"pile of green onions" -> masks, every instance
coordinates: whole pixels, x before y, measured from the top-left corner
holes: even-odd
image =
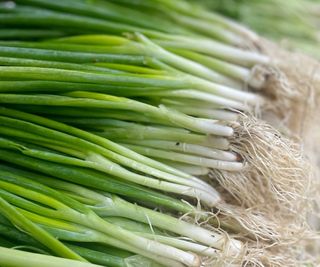
[[[285,192],[287,185],[304,178],[304,174],[294,162],[300,155],[290,155],[291,147],[270,127],[258,122],[250,115],[266,103],[264,96],[251,92],[263,88],[268,79],[267,75],[256,75],[256,65],[271,65],[269,56],[245,48],[254,45],[255,35],[240,25],[188,2],[164,0],[113,1],[99,0],[90,1],[80,0],[51,1],[47,0],[19,0],[0,2],[0,247],[0,266],[113,266],[117,267],[152,266],[237,266],[251,263],[250,253],[251,245],[257,251],[281,242],[282,215],[287,219],[297,214],[294,199],[300,197],[300,182]],[[25,264],[21,259],[30,255],[30,251],[41,255]],[[234,187],[226,188],[221,180],[230,180]],[[267,262],[263,254],[253,261]],[[278,149],[274,149],[273,139],[279,140]],[[279,153],[279,159],[272,160],[274,153]],[[273,167],[265,164],[276,162],[280,164]],[[280,165],[288,158],[289,166]],[[297,176],[286,182],[293,172]],[[23,251],[13,251],[5,248],[15,248]],[[276,181],[282,174],[284,180]],[[259,140],[259,146],[251,140]],[[70,260],[83,261],[74,264]]]
[[[236,255],[241,248],[241,242],[234,240],[226,240],[222,235],[182,221],[158,212],[132,204],[116,196],[103,191],[93,191],[87,188],[71,183],[9,167],[4,164],[1,168],[1,197],[4,203],[1,207],[2,213],[15,225],[33,235],[29,225],[23,220],[16,220],[19,216],[41,228],[61,240],[77,242],[94,242],[117,247],[146,257],[166,266],[182,266],[181,263],[187,266],[199,266],[199,260],[195,255],[183,251],[190,251],[208,257],[214,257],[218,255],[218,250],[224,248],[232,255]],[[38,234],[34,232],[34,238],[59,255],[68,256],[57,246],[50,247],[51,243],[44,242]],[[181,235],[191,238],[194,242],[181,240],[174,235]],[[153,193],[144,192],[146,198],[151,198]],[[137,195],[140,188],[136,188]],[[17,208],[10,207],[10,203]],[[72,171],[68,168],[64,171]],[[148,224],[153,225],[150,229]],[[16,209],[15,213],[11,211]]]

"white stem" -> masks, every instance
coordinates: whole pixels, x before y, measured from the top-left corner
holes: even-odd
[[[192,81],[194,84],[198,85],[197,88],[198,89],[214,95],[219,95],[225,97],[225,98],[234,100],[239,101],[243,103],[250,104],[257,104],[257,102],[261,102],[261,98],[257,95],[252,93],[247,92],[225,86],[199,79],[194,78]]]
[[[137,248],[136,246],[130,245],[126,242],[121,241],[118,239],[105,234],[101,235],[99,235],[99,241],[105,244],[112,246],[129,251],[148,258],[152,260],[165,266],[180,267],[184,267],[185,265],[175,260],[170,259],[166,257],[157,255],[157,254],[150,252],[144,249]]]
[[[193,119],[189,121],[188,122],[185,118],[185,122],[182,120],[178,120],[179,116],[179,114],[183,114],[171,109],[170,110],[163,105],[158,106],[164,115],[168,117],[168,119],[178,125],[181,125],[183,128],[185,124],[187,126],[184,128],[191,129],[196,129],[196,131],[207,134],[210,134],[224,136],[228,137],[232,135],[233,135],[233,130],[231,127],[218,124],[211,120],[207,119],[198,119],[191,117]]]
[[[199,258],[195,255],[186,252],[179,249],[162,244],[139,236],[118,226],[108,223],[102,219],[96,216],[92,217],[87,216],[84,218],[78,218],[84,226],[90,227],[105,234],[110,235],[122,241],[126,241],[128,245],[134,246],[142,250],[158,255],[158,256],[168,258],[172,260],[180,262],[188,266],[192,267],[196,267],[200,266],[200,262]]]
[[[188,163],[193,165],[211,168],[222,170],[231,171],[240,171],[244,168],[244,164],[240,162],[236,162],[224,161],[212,159],[196,156],[190,155],[169,151],[168,151],[141,146],[133,145],[121,144],[137,152],[146,156],[165,159],[184,163]]]
[[[245,92],[225,86],[220,85],[216,83],[226,84],[224,80],[219,79],[216,73],[209,68],[201,64],[183,57],[170,52],[157,45],[141,34],[136,33],[136,35],[140,41],[142,41],[146,46],[146,50],[149,51],[150,55],[158,57],[166,63],[184,71],[192,75],[190,78],[190,82],[193,84],[201,84],[197,89],[204,90],[213,94],[217,94],[224,97],[236,100],[247,103],[257,103],[257,96],[251,93]]]
[[[179,142],[186,142],[191,144],[195,144],[217,149],[224,150],[228,150],[230,146],[229,140],[223,137],[218,137],[210,135],[203,135],[186,132],[175,131],[174,128],[171,131],[166,129],[164,131],[163,129],[149,126],[138,129],[131,128],[129,133],[128,129],[122,128],[112,128],[114,129],[107,128],[103,128],[104,132],[94,132],[98,135],[105,136],[111,139],[116,140],[116,142],[121,142],[125,140],[148,140],[152,139],[172,141]]]
[[[141,42],[145,44],[145,52],[149,55],[157,58],[165,63],[178,69],[184,72],[195,76],[200,77],[209,81],[230,85],[234,85],[236,83],[232,80],[224,76],[201,64],[183,57],[170,52],[159,46],[151,41],[146,37],[141,34],[137,33],[135,34]]]
[[[194,99],[203,101],[206,103],[212,103],[216,105],[218,105],[223,108],[228,108],[246,111],[250,110],[250,108],[243,102],[232,100],[219,96],[215,95],[210,92],[203,92],[198,90],[190,89],[182,89],[180,90],[176,90],[159,92],[158,95],[160,96],[179,98]]]
[[[199,31],[209,36],[231,44],[232,45],[239,45],[243,44],[243,39],[239,36],[236,34],[232,32],[227,30],[220,25],[215,23],[211,23],[199,18],[193,18],[193,17],[180,14],[181,13],[174,12],[171,16],[172,18],[178,22],[183,24],[197,32]]]
[[[215,249],[195,243],[181,239],[170,237],[159,235],[152,234],[148,233],[137,232],[137,234],[138,234],[149,239],[151,239],[160,242],[164,244],[170,245],[175,247],[186,251],[190,251],[198,254],[210,257],[217,257],[219,252]]]
[[[259,36],[254,32],[242,25],[228,18],[217,13],[211,12],[206,10],[202,10],[196,15],[202,19],[204,19],[215,24],[217,23],[229,30],[233,31],[235,33],[239,34],[239,36],[242,36],[243,40],[249,40],[249,42],[257,42],[259,38]],[[241,44],[246,45],[245,41]]]
[[[198,176],[204,176],[209,174],[210,173],[210,169],[204,167],[187,164],[175,162],[167,160],[159,159],[159,161],[169,165],[180,170],[182,170],[191,175]]]
[[[164,104],[168,107],[168,108],[177,110],[188,115],[204,118],[217,120],[232,121],[237,121],[239,115],[235,112],[225,110],[217,109],[213,109],[197,107],[193,107],[187,106],[166,104],[165,103],[161,101]]]
[[[270,60],[267,56],[253,52],[251,52],[236,48],[217,42],[213,40],[203,39],[194,39],[189,37],[185,37],[175,36],[174,40],[155,40],[156,43],[164,47],[173,48],[181,48],[190,50],[213,56],[227,61],[233,63],[243,66],[253,66],[257,64],[269,64]]]
[[[111,159],[115,160],[113,159],[120,159],[116,161],[116,162],[133,169],[135,169],[139,171],[155,177],[164,180],[182,185],[193,187],[201,190],[213,193],[218,193],[208,184],[202,184],[196,181],[193,181],[191,176],[185,177],[181,177],[173,175],[169,173],[166,173],[156,169],[154,169],[148,166],[145,166],[141,164],[140,163],[127,158],[120,155],[117,155]],[[98,155],[94,153],[90,153],[89,157],[87,157],[87,160],[91,160],[95,161],[95,158],[99,156]]]
[[[187,186],[164,181],[133,173],[110,161],[102,156],[98,154],[91,154],[87,159],[91,164],[92,168],[121,178],[142,185],[159,190],[161,190],[173,193],[187,196],[199,199],[204,203],[210,207],[214,206],[220,201],[220,197],[219,197],[201,189],[195,188],[191,186]]]
[[[230,255],[235,255],[239,253],[242,249],[242,244],[240,241],[230,238],[219,233],[207,230],[199,226],[192,224],[186,222],[182,220],[179,220],[168,215],[164,214],[148,209],[141,207],[135,208],[136,206],[126,201],[116,197],[114,197],[113,200],[118,209],[114,209],[113,213],[108,215],[114,216],[125,217],[134,220],[142,222],[150,225],[179,234],[179,235],[188,237],[194,240],[202,243],[207,246],[221,250],[225,250]]]
[[[157,148],[167,150],[180,151],[189,154],[197,155],[202,156],[208,158],[217,159],[225,161],[237,161],[238,157],[235,153],[227,151],[220,150],[199,145],[192,144],[181,142],[170,141],[158,140],[143,140],[145,141],[137,140],[128,140],[124,143],[133,144],[143,146]]]

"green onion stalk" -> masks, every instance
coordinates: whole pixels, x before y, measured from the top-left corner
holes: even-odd
[[[117,80],[117,85],[121,85],[125,86],[120,94],[132,96],[142,94],[154,87],[152,90],[158,93],[162,91],[184,89],[180,95],[180,99],[184,95],[188,98],[193,97],[200,100],[206,99],[210,102],[214,104],[229,108],[234,108],[247,111],[248,107],[244,104],[258,105],[262,100],[256,95],[236,89],[230,88],[227,83],[222,81],[218,84],[219,80],[209,74],[215,82],[206,80],[202,78],[199,72],[203,73],[208,68],[204,67],[204,71],[201,70],[202,66],[192,61],[173,54],[155,45],[154,54],[161,55],[157,50],[161,50],[169,54],[170,61],[175,64],[183,66],[190,73],[184,75],[179,72],[174,71],[170,71],[171,75],[167,74],[152,75],[144,74],[137,75],[117,70],[108,70],[111,68],[106,68],[90,66],[78,67],[75,63],[91,63],[99,58],[102,62],[113,62],[129,64],[141,63],[145,62],[146,56],[142,55],[135,56],[131,55],[125,56],[127,48],[115,52],[120,54],[109,54],[77,52],[50,50],[34,48],[14,47],[8,47],[8,43],[1,46],[0,53],[3,57],[0,61],[4,65],[8,66],[8,72],[3,72],[2,76],[3,80],[9,80],[19,72],[21,76],[21,80],[46,80],[41,73],[46,72],[52,72],[52,76],[51,81],[70,82],[76,82],[75,78],[81,74],[83,76],[79,81],[86,83],[95,83],[98,90],[104,88],[100,85],[106,83],[114,85]],[[112,93],[116,92],[116,88],[106,86],[103,92],[108,92]],[[66,76],[57,77],[59,69],[65,69]],[[67,59],[73,63],[59,63],[54,61],[66,61]],[[185,89],[191,89],[192,95],[183,94],[189,91]],[[29,57],[35,57],[42,60],[30,60]],[[127,77],[126,84],[120,77]],[[31,71],[37,71],[38,75],[33,75]],[[84,60],[78,60],[79,57],[85,56]],[[118,80],[113,79],[115,75],[119,76]],[[106,49],[111,53],[116,53],[110,49]],[[140,90],[136,87],[148,87]],[[26,43],[18,44],[26,47]],[[11,44],[11,46],[17,46],[17,44]],[[144,50],[137,53],[144,53]]]
[[[242,27],[237,27],[238,23],[227,21],[213,13],[208,11],[198,3],[185,1],[176,1],[172,4],[168,1],[157,1],[159,8],[152,7],[152,1],[138,1],[131,4],[137,8],[145,7],[149,10],[161,10],[165,13],[175,10],[190,17],[195,17],[199,20],[216,24],[224,20],[225,27],[250,40],[246,47],[255,49],[267,57],[269,61],[262,64],[257,64],[251,71],[251,79],[245,83],[254,88],[260,88],[262,93],[273,108],[266,110],[264,118],[277,127],[286,119],[286,125],[281,129],[284,133],[291,131],[295,134],[301,135],[299,125],[306,120],[305,115],[298,118],[292,115],[288,120],[288,110],[294,110],[292,114],[304,113],[304,107],[309,98],[310,92],[318,97],[319,79],[315,73],[319,65],[318,61],[313,59],[319,54],[314,49],[319,41],[319,4],[315,1],[292,1],[282,2],[268,1],[262,1],[251,3],[244,1],[217,1],[211,4],[219,12],[237,19],[245,23],[265,36],[275,40],[283,39],[280,47],[258,36],[253,32]],[[197,61],[201,60],[198,55],[193,55],[193,51],[182,51],[184,55]],[[304,143],[311,139],[312,132],[317,131],[309,124],[308,128]],[[292,50],[303,51],[309,53],[310,57],[297,53],[285,51],[282,47]],[[215,65],[217,62],[205,58],[202,63]],[[316,108],[310,107],[308,113],[317,114]],[[178,45],[168,44],[173,48],[182,48]],[[129,1],[121,1],[126,5],[130,5]],[[294,44],[290,44],[290,39],[296,40]],[[291,25],[298,25],[296,28]]]
[[[142,203],[154,208],[158,207],[159,208],[176,212],[182,214],[187,213],[196,215],[197,211],[189,204],[157,192],[138,186],[120,181],[112,177],[108,177],[100,172],[89,170],[82,168],[59,164],[33,158],[10,151],[2,149],[1,152],[1,160],[10,163],[35,171],[38,171],[46,175],[49,175],[72,183],[79,184],[85,187],[106,192],[113,194],[117,194],[123,197],[137,201],[138,203]]]
[[[155,42],[170,51],[185,58],[193,59],[193,63],[200,64],[197,74],[215,79],[212,70],[225,76],[240,77],[242,86],[249,86],[257,89],[261,89],[270,101],[270,87],[282,87],[271,92],[272,99],[281,97],[280,102],[285,101],[278,92],[286,89],[277,75],[280,69],[285,75],[290,74],[289,67],[295,64],[285,64],[283,57],[277,53],[279,49],[273,47],[266,43],[251,31],[217,14],[207,11],[200,5],[181,0],[171,3],[167,1],[139,1],[132,3],[125,1],[109,3],[112,1],[96,1],[92,4],[81,1],[71,1],[72,5],[64,4],[53,4],[48,1],[20,1],[22,6],[9,7],[9,11],[4,12],[4,25],[9,26],[16,23],[32,23],[30,18],[23,18],[24,12],[18,10],[27,8],[36,10],[38,15],[43,17],[53,11],[59,20],[67,14],[73,19],[70,25],[76,23],[76,18],[81,16],[85,20],[90,20],[82,27],[84,35],[90,23],[95,24],[94,19],[98,21],[96,27],[100,29],[95,32],[113,34],[139,32],[150,38]],[[178,27],[166,27],[156,30],[154,26],[147,27],[147,21],[145,14],[150,14],[162,21],[164,26],[169,21]],[[121,19],[119,14],[127,15],[129,11],[140,13],[139,23]],[[255,47],[266,55],[259,53],[237,48],[238,47]],[[50,20],[58,27],[63,23],[55,21],[51,16]],[[101,6],[100,10],[107,9],[110,11],[97,11],[97,6]],[[176,28],[184,28],[188,31],[181,31]],[[274,86],[274,81],[281,83]],[[18,16],[16,21],[12,16]],[[282,117],[283,113],[275,115]],[[244,40],[250,40],[249,44]],[[188,70],[189,65],[185,65]],[[270,79],[271,75],[275,79]],[[25,4],[30,6],[26,8]],[[173,30],[175,34],[170,33]]]
[[[14,164],[31,170],[38,171],[44,174],[52,176],[67,181],[85,186],[97,190],[102,190],[109,193],[116,194],[150,207],[174,211],[182,215],[187,214],[193,217],[197,220],[201,219],[205,221],[208,219],[208,215],[197,208],[194,207],[184,200],[182,201],[176,199],[148,189],[121,181],[117,180],[111,176],[107,176],[103,173],[79,167],[61,164],[47,161],[25,155],[21,153],[8,150],[1,149],[0,154],[0,159],[6,162]],[[220,226],[234,232],[243,232],[248,235],[248,231],[239,226],[239,222],[230,218],[234,223],[225,225],[224,220],[219,218],[220,222],[217,221],[215,215],[209,223],[215,227]],[[231,207],[226,207],[220,199],[216,204],[216,208],[221,210],[230,209]],[[219,198],[219,194],[215,196]]]
[[[39,58],[44,59],[49,59],[48,54],[53,50],[60,50],[59,54],[54,59],[62,58],[63,54],[65,59],[75,61],[78,59],[67,58],[67,54],[80,55],[83,61],[88,60],[98,53],[101,55],[100,62],[105,61],[105,63],[98,63],[100,66],[104,64],[107,66],[112,62],[116,63],[147,64],[157,67],[162,67],[155,59],[159,60],[176,68],[210,81],[233,86],[241,86],[240,83],[202,65],[170,52],[160,47],[139,33],[128,36],[137,40],[137,42],[118,37],[119,39],[123,39],[120,44],[112,44],[112,40],[113,36],[101,35],[94,35],[78,36],[58,39],[47,42],[36,43],[26,42],[2,42],[3,48],[2,55],[9,54],[20,57],[23,55],[18,50],[12,51],[14,47],[24,47],[25,57],[29,56],[27,51],[33,51],[38,54]],[[31,64],[30,60],[26,60],[20,63],[26,65]],[[145,55],[145,62],[142,61],[144,58],[138,55]],[[33,63],[45,64],[45,62],[35,62]],[[106,55],[106,53],[115,54],[115,55]],[[120,53],[130,55],[117,55]],[[153,60],[148,59],[148,57],[153,57]],[[14,63],[14,59],[10,60]],[[100,70],[97,66],[96,70]],[[128,67],[127,71],[131,71]],[[11,45],[12,47],[7,47]],[[30,48],[29,50],[25,48]]]
[[[155,11],[161,11],[169,18],[173,20],[178,24],[190,29],[194,32],[217,39],[226,43],[237,45],[243,44],[243,41],[249,37],[254,38],[256,35],[241,25],[226,18],[217,13],[211,12],[204,8],[203,6],[193,2],[185,1],[181,0],[173,2],[166,0],[159,0],[155,1],[145,0],[141,0],[133,2],[127,0],[115,1],[124,5],[128,5],[132,8],[134,7],[141,10],[146,9],[150,12]],[[209,26],[211,25],[215,25],[211,28]]]
[[[227,137],[233,135],[233,129],[229,126],[209,119],[199,118],[195,118],[174,110],[171,110],[163,105],[159,107],[157,107],[127,98],[117,97],[110,95],[98,93],[94,93],[81,91],[67,93],[63,96],[57,95],[50,95],[34,94],[30,95],[22,94],[1,94],[1,104],[38,105],[43,106],[82,107],[89,108],[91,107],[105,109],[117,109],[129,111],[130,110],[147,114],[155,120],[159,119],[159,123],[164,122],[165,125],[176,125],[194,132],[205,134],[219,135],[223,137]]]
[[[15,1],[19,6],[9,5],[4,5],[7,13],[20,13],[26,10],[32,10],[40,14],[45,13],[49,14],[49,10],[61,13],[67,13],[88,18],[98,18],[101,20],[108,21],[113,27],[108,28],[115,31],[129,27],[147,31],[151,33],[157,32],[189,35],[194,36],[202,35],[206,36],[207,32],[199,30],[199,25],[204,24],[204,22],[200,22],[204,18],[209,17],[216,27],[211,28],[211,33],[216,32],[215,36],[211,36],[226,42],[228,38],[230,43],[236,43],[241,39],[231,32],[237,30],[236,27],[244,33],[245,29],[223,18],[218,15],[206,12],[198,5],[191,5],[187,2],[181,1],[174,3],[167,1],[136,1],[133,3],[129,1],[100,1],[88,2],[76,0],[63,3],[53,3],[49,1]],[[191,23],[196,21],[191,17],[196,17],[199,19],[193,25],[186,22],[187,18]],[[169,20],[180,18],[180,22],[174,24]],[[118,22],[119,27],[116,27],[115,22]],[[186,23],[182,23],[184,17]],[[146,7],[149,14],[145,12]],[[194,29],[195,25],[198,29]],[[209,31],[208,27],[204,27]],[[134,17],[129,15],[134,14]],[[171,15],[173,12],[174,16]]]
[[[127,40],[124,38],[108,36],[84,36],[65,38],[51,42],[35,43],[3,43],[3,56],[13,55],[19,58],[11,58],[11,62],[3,64],[11,64],[15,59],[16,65],[37,66],[47,67],[50,66],[50,62],[31,62],[27,59],[26,61],[18,59],[22,57],[27,57],[35,53],[42,59],[48,59],[52,50],[44,50],[51,49],[55,50],[55,56],[54,60],[71,59],[80,58],[75,54],[82,50],[83,55],[88,58],[88,51],[100,51],[99,58],[102,52],[122,53],[119,55],[102,56],[100,60],[105,60],[113,62],[115,60],[119,63],[124,63],[122,60],[129,60],[125,63],[132,63],[140,64],[141,62],[128,59],[120,58],[124,53],[142,53],[146,62],[149,57],[153,57],[152,64],[155,58],[193,76],[186,79],[189,80],[188,85],[183,84],[178,86],[180,90],[156,90],[154,94],[150,93],[150,87],[135,92],[129,89],[131,92],[121,94],[143,97],[147,95],[148,101],[155,105],[162,105],[161,111],[167,116],[173,113],[173,109],[179,110],[179,113],[174,113],[175,121],[181,111],[193,116],[204,117],[203,124],[206,119],[234,120],[237,116],[231,112],[223,110],[211,110],[212,105],[217,105],[219,109],[228,108],[234,108],[242,110],[247,110],[246,104],[260,102],[260,98],[243,92],[213,83],[213,81],[225,84],[235,84],[229,82],[227,78],[220,74],[201,64],[170,52],[153,43],[141,34],[136,33],[134,37],[139,43]],[[66,5],[52,5],[45,1],[36,2],[29,1],[33,5],[39,4],[43,7],[49,7],[58,10],[66,10],[70,11]],[[214,131],[205,130],[205,133],[228,135],[232,132],[230,130],[223,132],[218,129]],[[210,161],[207,165],[224,167],[224,162],[215,162],[205,159],[206,162]],[[201,110],[195,107],[201,104],[202,101],[207,101],[207,108]],[[199,124],[200,118],[196,121],[190,122],[188,127],[193,126],[191,130],[196,131],[195,124]],[[186,155],[187,159],[180,159],[189,164],[193,163],[198,159],[191,159]],[[189,102],[193,102],[191,108],[186,108],[180,107]],[[188,90],[182,88],[191,86],[199,87],[198,91],[193,89]],[[175,103],[171,106],[166,103],[173,97]],[[84,12],[83,7],[77,7],[77,14]],[[119,88],[114,88],[112,94],[119,94]],[[62,54],[59,56],[57,49],[63,49]],[[219,68],[224,69],[224,65],[214,64]],[[247,81],[248,75],[247,72],[242,79]],[[242,167],[240,163],[236,163],[238,170]],[[10,75],[17,75],[17,73],[5,75],[7,80]],[[74,68],[74,66],[60,66],[64,68]],[[165,66],[166,70],[172,70],[172,67]],[[16,87],[8,82],[9,88]],[[95,45],[93,50],[89,48],[91,44]],[[104,97],[90,94],[93,97]],[[165,103],[170,110],[161,104]],[[208,121],[207,125],[211,125],[213,123]],[[157,85],[158,89],[164,84]],[[236,103],[240,100],[245,103]],[[179,125],[187,127],[179,122]],[[91,57],[97,58],[94,54]],[[159,65],[163,68],[163,63]],[[2,90],[6,90],[4,85]],[[161,120],[158,115],[157,120]],[[192,170],[196,167],[192,165]],[[38,73],[42,70],[37,69]],[[22,86],[28,86],[26,83]],[[59,63],[55,66],[59,67]],[[226,169],[234,169],[232,167]],[[169,121],[174,121],[169,118]]]
[[[95,134],[109,138],[139,153],[155,159],[194,175],[211,175],[223,184],[223,178],[219,172],[220,171],[225,175],[227,175],[226,188],[231,188],[233,183],[245,183],[246,177],[252,175],[246,171],[247,166],[242,162],[238,154],[229,151],[225,151],[223,147],[218,148],[212,148],[212,139],[211,146],[205,143],[196,143],[192,144],[198,137],[171,127],[167,128],[150,125],[141,125],[120,121],[105,119],[91,119],[80,122],[84,118],[78,118],[72,117],[69,119],[61,119],[65,122],[85,127],[90,131],[96,127]],[[269,228],[277,228],[276,224],[264,222],[267,225],[264,232],[261,226],[258,232],[266,238],[274,240],[279,240],[279,234],[278,230],[274,230],[271,237],[269,234],[273,231]],[[279,143],[278,153],[292,153],[285,150],[292,149],[286,145],[284,147]],[[239,213],[230,207],[225,207],[218,205],[220,209],[225,211],[231,208],[233,210],[229,215],[234,212]],[[303,187],[299,178],[296,185],[296,189],[299,190]],[[262,221],[264,214],[260,218],[255,215],[251,218],[244,219],[249,221],[254,218]],[[259,153],[263,157],[268,158],[268,156],[263,148]],[[253,145],[248,141],[246,147],[246,151],[250,151]],[[261,133],[257,133],[252,134],[261,142]],[[291,162],[295,165],[302,170],[301,162]],[[264,124],[258,127],[266,127],[265,130],[270,132],[270,127]],[[254,199],[247,197],[251,204],[247,204],[248,206],[253,205]],[[249,158],[244,162],[249,162],[257,160],[255,158]],[[273,151],[274,150],[273,141],[268,139]],[[186,142],[178,142],[175,140],[183,140]],[[244,222],[245,226],[250,228],[246,222]],[[178,139],[184,137],[189,139]],[[271,138],[276,135],[269,135]],[[291,143],[292,148],[296,147]],[[251,191],[257,186],[253,186]],[[279,136],[279,133],[273,132]],[[274,160],[273,156],[270,160]],[[235,174],[234,178],[230,178]]]
[[[78,253],[94,264],[99,264],[99,266],[122,267],[134,266],[134,264],[149,264],[148,266],[156,267],[160,265],[153,261],[140,255],[128,253],[128,252],[113,248],[110,248],[106,246],[99,250],[92,245],[87,246],[73,242],[64,242],[65,245]],[[0,223],[1,235],[5,238],[0,238],[0,243],[2,247],[11,248],[14,250],[38,253],[39,254],[51,254],[42,245],[30,236],[16,229],[13,225],[8,223],[4,221]],[[10,238],[10,242],[6,241]],[[121,254],[119,255],[112,255],[114,254]],[[41,266],[46,266],[45,264]]]
[[[210,51],[210,47],[214,46],[213,44],[205,46],[206,40],[217,42],[214,50],[217,52],[220,48],[219,44],[226,45],[219,51],[218,56],[225,53],[221,52],[227,47],[236,48],[236,47],[255,48],[259,53],[254,53],[261,57],[261,52],[267,55],[257,60],[252,60],[259,64],[266,64],[274,70],[274,66],[279,68],[279,63],[284,63],[286,62],[278,62],[278,55],[281,61],[283,61],[282,57],[260,38],[256,34],[242,26],[213,12],[209,11],[199,4],[181,0],[171,4],[170,1],[136,1],[133,3],[125,1],[111,1],[120,8],[115,13],[119,15],[122,11],[124,16],[128,11],[141,12],[141,18],[145,25],[147,21],[143,14],[150,14],[150,17],[156,17],[160,19],[164,25],[169,22],[176,27],[167,27],[167,30],[157,31],[158,35],[155,39],[154,29],[148,33],[140,32],[146,34],[154,39],[169,41],[171,48],[183,46],[189,50],[194,50],[202,53],[215,53]],[[301,6],[309,8],[305,8],[309,14],[317,14],[318,10],[317,3],[306,1],[304,5],[295,1],[290,1],[290,4],[271,5],[279,7],[276,12],[269,12],[273,14],[281,12],[295,18],[295,20],[301,20]],[[63,7],[59,4],[55,5],[49,4],[44,1],[31,1],[27,2],[21,1],[39,9],[54,10],[54,12],[69,12],[74,15],[85,15],[84,1],[72,1],[73,5],[81,2],[81,12],[78,8],[67,8]],[[99,14],[95,11],[91,10],[86,13],[86,18],[100,17],[106,21],[112,22],[121,21],[119,17],[110,16],[110,12],[104,15]],[[254,72],[252,76],[254,80],[260,80],[260,86],[267,87],[270,82],[267,76],[273,73],[263,69],[263,74]],[[91,7],[101,5],[101,9],[106,8],[112,8],[108,6],[107,1],[95,1]],[[196,47],[196,43],[192,43],[191,37],[197,37],[204,41],[203,45]],[[318,24],[315,19],[303,23],[313,25]],[[184,32],[177,29],[177,25],[180,28],[188,29]],[[238,64],[245,64],[245,60],[239,60]],[[225,56],[233,54],[230,50]],[[85,8],[90,9],[90,4],[87,4]],[[264,6],[264,2],[255,5]],[[237,49],[243,52],[248,52],[244,49]],[[287,70],[281,68],[281,70],[287,74]],[[177,34],[168,33],[173,31]],[[219,2],[214,5],[221,5]],[[227,6],[234,6],[233,3]],[[138,23],[130,22],[133,25]],[[290,9],[285,7],[290,5]],[[178,38],[182,42],[177,42]],[[262,85],[262,81],[267,83]],[[307,29],[303,32],[309,32]],[[171,39],[176,41],[172,43]],[[131,32],[129,30],[124,32]]]
[[[210,92],[210,88],[219,88],[218,84],[227,85],[224,87],[234,87],[239,88],[243,87],[243,83],[247,83],[252,86],[257,88],[265,81],[261,80],[254,80],[250,69],[232,64],[215,58],[190,51],[188,47],[170,47],[163,41],[157,44],[140,33],[126,34],[129,39],[110,35],[86,35],[69,37],[40,42],[19,42],[1,41],[1,56],[12,56],[11,62],[16,64],[21,65],[47,66],[54,67],[54,62],[52,66],[48,62],[36,61],[30,61],[29,57],[37,55],[38,59],[54,61],[65,61],[70,63],[65,64],[60,67],[75,68],[71,63],[90,63],[100,67],[87,66],[88,70],[104,71],[102,67],[106,68],[107,66],[117,67],[115,63],[142,65],[148,65],[154,68],[160,68],[176,72],[179,70],[198,77],[197,83],[201,83],[200,78],[204,80],[211,81],[211,86],[202,82],[203,86],[202,90],[206,90]],[[140,69],[126,68],[122,67],[122,71],[140,71]],[[11,61],[2,58],[3,64],[9,64]],[[20,62],[15,58],[25,58],[25,60]],[[118,43],[112,42],[116,38],[120,39]],[[224,93],[223,91],[216,89],[219,93]],[[56,51],[54,56],[52,56],[53,51]],[[231,91],[236,94],[237,90]],[[225,91],[232,90],[225,88]],[[242,92],[243,97],[247,96]],[[99,58],[97,60],[97,54],[99,54]]]
[[[68,1],[68,3],[52,3],[48,1],[17,1],[15,2],[32,6],[36,10],[43,11],[43,9],[79,15],[89,18],[97,18],[112,22],[120,22],[124,25],[134,25],[135,28],[149,29],[150,33],[155,30],[162,33],[181,35],[199,36],[208,37],[233,45],[241,45],[248,36],[255,36],[245,28],[217,14],[205,10],[202,6],[185,1],[175,1],[175,4],[168,1],[137,1],[133,2],[129,1],[95,1],[90,3],[75,0],[77,1]],[[124,16],[128,14],[135,14],[135,19]],[[24,9],[18,6],[15,10]]]

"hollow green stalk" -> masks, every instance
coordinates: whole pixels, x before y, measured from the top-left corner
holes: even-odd
[[[184,163],[198,166],[229,171],[240,171],[244,169],[244,164],[240,162],[234,162],[224,161],[202,157],[190,155],[182,153],[167,151],[162,149],[158,149],[145,146],[146,145],[128,144],[123,143],[121,144],[139,153],[153,158],[170,159],[173,161],[181,162]]]

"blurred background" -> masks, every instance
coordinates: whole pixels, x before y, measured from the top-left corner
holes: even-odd
[[[246,25],[263,36],[281,43],[284,48],[303,52],[320,59],[320,51],[319,47],[320,39],[320,0],[285,0],[287,1],[271,0],[201,0],[206,6]]]

